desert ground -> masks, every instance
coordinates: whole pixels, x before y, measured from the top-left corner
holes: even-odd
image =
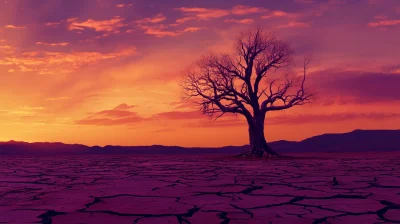
[[[259,161],[231,159],[231,155],[109,155],[105,156],[93,155],[46,157],[23,157],[0,156],[0,223],[157,223],[191,223],[195,224],[230,223],[361,223],[400,223],[400,153],[355,153],[326,154],[306,154],[296,155],[304,158]]]

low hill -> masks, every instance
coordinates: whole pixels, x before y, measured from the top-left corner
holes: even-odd
[[[280,141],[271,142],[270,146],[279,153],[308,152],[362,152],[385,151],[393,151],[400,150],[400,130],[355,130],[349,133],[331,134],[325,134],[308,138],[299,142],[282,140]],[[102,147],[98,146],[89,146],[78,144],[67,144],[56,142],[52,143],[44,142],[29,143],[25,142],[10,141],[8,142],[0,142],[0,155],[49,155],[66,154],[70,155],[89,154],[203,154],[226,153],[240,153],[249,146],[229,146],[217,148],[187,148],[176,146],[164,146],[160,145],[146,146],[112,146],[110,145]]]

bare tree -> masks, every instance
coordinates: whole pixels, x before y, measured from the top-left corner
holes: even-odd
[[[213,54],[202,57],[194,66],[185,73],[180,83],[185,98],[196,98],[201,110],[206,115],[218,118],[227,113],[242,114],[247,120],[249,131],[250,149],[238,156],[254,157],[277,156],[279,154],[270,148],[264,136],[264,123],[267,112],[283,110],[299,105],[310,103],[313,95],[308,93],[304,87],[306,72],[310,59],[305,59],[302,77],[294,77],[284,74],[274,78],[270,73],[276,74],[284,68],[291,65],[293,52],[289,45],[277,39],[273,34],[266,32],[260,28],[240,33],[235,44],[235,54]]]

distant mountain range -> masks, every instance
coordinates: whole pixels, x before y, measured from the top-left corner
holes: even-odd
[[[294,141],[286,141],[282,140],[269,143],[272,148],[278,152],[283,153],[310,152],[362,152],[385,151],[400,151],[400,130],[355,130],[349,133],[331,134],[325,134],[312,137],[298,142]],[[42,142],[33,143],[10,141],[8,142],[0,142],[0,155],[46,155],[67,154],[71,155],[82,154],[201,154],[230,153],[234,154],[239,153],[246,149],[249,146],[229,146],[217,148],[187,148],[176,146],[165,146],[161,145],[143,146],[94,146],[90,147],[85,145],[75,144],[54,143]]]

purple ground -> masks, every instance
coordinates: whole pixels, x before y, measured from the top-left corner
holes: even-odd
[[[0,157],[0,223],[153,223],[157,224],[170,223],[191,223],[196,224],[233,223],[400,223],[400,153],[370,154],[312,154],[320,158],[306,159],[291,159],[271,161],[249,161],[224,159],[220,156],[182,156],[142,155],[58,157]],[[333,182],[333,177],[337,177],[337,184]]]

